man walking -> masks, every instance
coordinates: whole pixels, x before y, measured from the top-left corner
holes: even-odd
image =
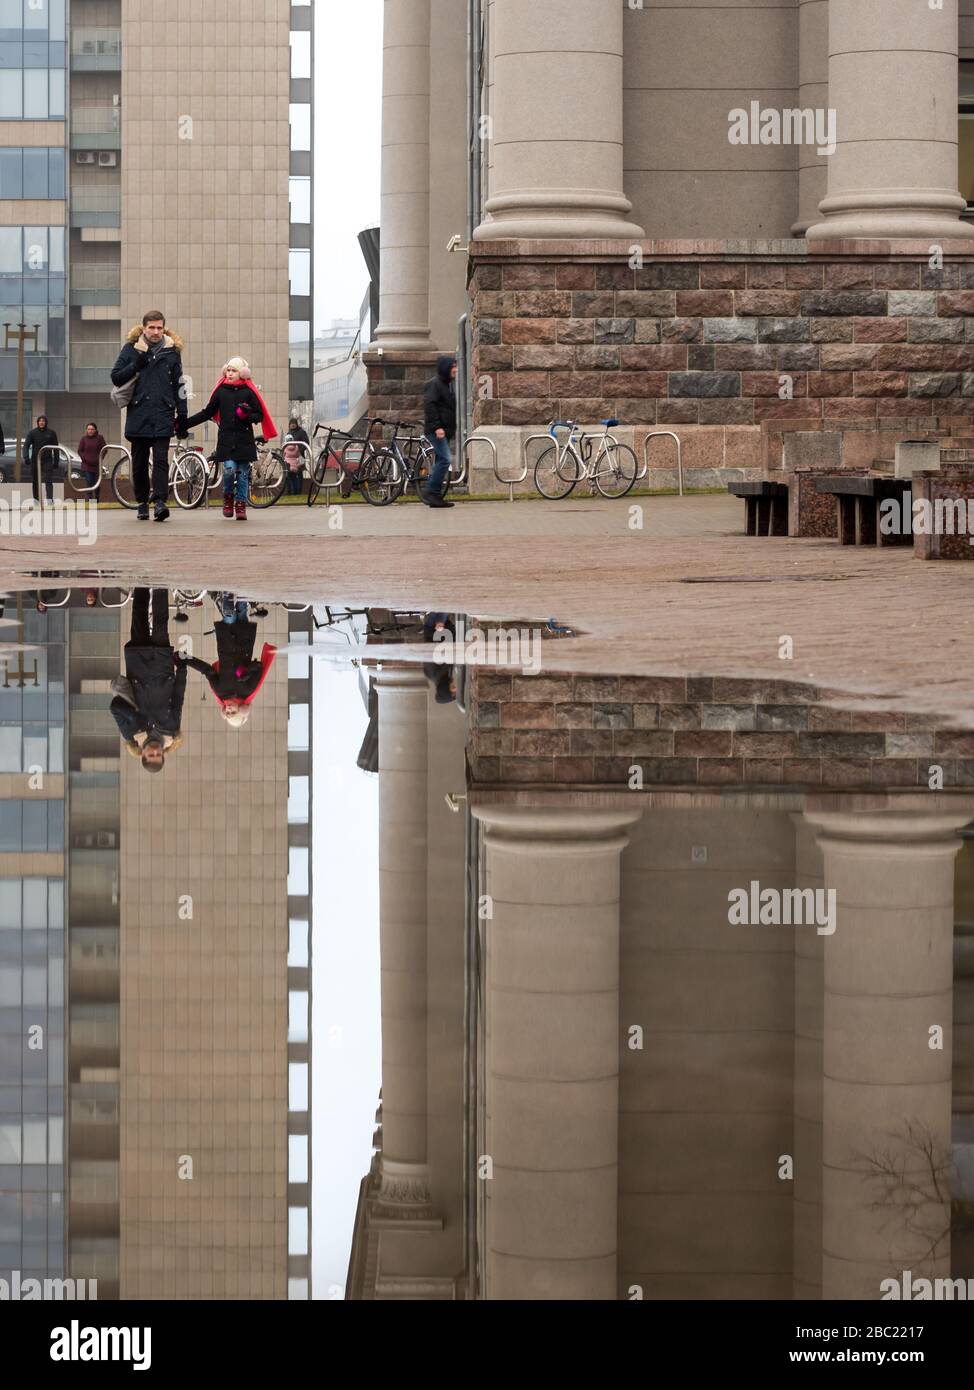
[[[182,340],[167,328],[163,312],[154,310],[144,314],[141,329],[137,326],[131,331],[111,373],[112,385],[120,388],[134,382],[126,412],[125,436],[131,443],[133,484],[138,506],[138,520],[148,520],[150,500],[155,502],[154,520],[161,522],[169,519],[167,504],[169,470],[168,451],[173,432],[185,434],[187,405],[183,389]],[[151,488],[149,473],[150,454],[152,461]]]
[[[447,480],[452,461],[450,445],[456,435],[457,409],[455,385],[457,366],[454,356],[444,355],[438,358],[436,375],[427,383],[424,394],[425,434],[434,443],[435,461],[429,477],[426,490],[422,494],[423,502],[434,508],[451,507],[455,504],[445,499]]]

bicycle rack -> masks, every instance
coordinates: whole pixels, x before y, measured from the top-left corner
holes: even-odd
[[[461,453],[462,461],[462,470],[460,476],[454,480],[457,486],[461,486],[467,483],[469,475],[469,451],[471,446],[478,443],[487,445],[492,452],[492,465],[495,477],[500,482],[506,481],[499,477],[497,464],[498,456],[495,442],[487,436],[470,435],[464,442]],[[513,501],[513,483],[511,489],[511,497]]]
[[[69,449],[61,445],[46,445],[39,450],[35,462],[36,486],[39,506],[43,510],[45,506],[45,489],[43,481],[43,468],[42,461],[45,455],[52,452],[55,456],[63,454],[75,459],[80,463],[80,458]]]
[[[104,477],[110,481],[115,465],[111,465],[106,461],[108,456],[116,453],[129,460],[130,473],[131,475],[131,453],[127,446],[107,444],[102,450],[99,459],[100,476]]]
[[[41,597],[42,594],[50,591],[38,590],[38,601],[44,605],[46,610],[64,608],[70,603],[73,592],[72,588],[64,591],[65,597],[58,602],[51,602]],[[59,592],[55,590],[49,592]]]
[[[120,589],[119,593],[124,595],[120,602],[108,602],[103,596],[102,591],[99,591],[99,602],[104,608],[117,610],[125,607],[131,602],[133,594],[133,590],[124,590]]]
[[[76,476],[80,480],[82,473],[81,456],[75,451],[63,446],[57,446],[57,451],[65,455],[66,465],[66,472],[65,487],[70,487],[71,491],[80,495],[86,495],[97,494],[100,488],[102,479],[100,469],[96,482],[92,485],[84,487],[78,485],[75,481]],[[45,446],[42,454],[55,446]]]
[[[677,448],[679,488],[679,495],[684,497],[684,479],[682,459],[682,444],[680,438],[675,432],[667,430],[654,430],[649,433],[644,441],[643,458],[643,466],[637,477],[637,481],[646,478],[648,473],[648,466],[649,444],[652,439],[658,437],[670,437],[676,442]]]
[[[514,502],[514,487],[524,481],[527,476],[527,466],[525,465],[519,477],[512,479],[501,477],[498,466],[498,452],[495,442],[488,436],[473,435],[466,440],[464,447],[465,454],[471,445],[477,443],[484,443],[491,449],[493,470],[496,481],[501,484],[509,487],[509,501]],[[468,466],[468,461],[465,456],[465,471]]]

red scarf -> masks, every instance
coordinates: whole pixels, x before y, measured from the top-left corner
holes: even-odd
[[[265,440],[271,440],[276,436],[277,430],[266,404],[253,382],[248,379],[241,379],[234,383],[228,383],[225,377],[221,378],[214,389],[214,393],[224,385],[243,385],[248,387],[256,397],[262,409],[263,415],[261,423],[261,430]],[[216,424],[221,427],[220,412],[218,410],[214,417]]]

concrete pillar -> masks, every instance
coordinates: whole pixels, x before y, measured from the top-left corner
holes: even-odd
[[[799,107],[803,110],[827,110],[829,106],[829,0],[799,0]],[[799,166],[798,217],[792,228],[794,235],[803,235],[808,227],[819,220],[819,204],[828,192],[828,157],[818,154],[816,144],[801,144],[798,149]]]
[[[828,191],[820,206],[822,217],[806,234],[809,240],[844,238],[970,238],[974,232],[958,219],[966,204],[958,191],[958,0],[944,0],[942,9],[919,0],[829,0],[829,105],[837,111],[837,148],[828,161]]]
[[[879,1300],[882,1280],[911,1271],[915,1277],[946,1277],[950,1274],[949,1191],[940,1167],[950,1155],[951,1100],[954,859],[961,843],[957,831],[974,815],[974,803],[932,794],[892,800],[879,810],[808,809],[824,855],[824,887],[836,891],[836,930],[825,939],[822,1117],[822,1299]],[[931,1047],[931,1028],[943,1029],[943,1047]]]
[[[822,1081],[824,937],[808,927],[797,929],[794,936],[795,1002],[793,1101],[793,1297],[797,1300],[821,1300],[822,1292]],[[823,862],[814,827],[800,814],[795,815],[795,885],[800,889],[823,889]]]
[[[491,12],[493,35],[492,180],[486,220],[474,234],[477,239],[518,237],[641,238],[644,230],[626,220],[632,206],[623,191],[623,5],[617,0],[540,0],[494,0]]]
[[[382,1128],[381,1195],[392,1204],[410,1206],[429,1202],[427,1158],[427,884],[428,684],[420,672],[386,667],[377,676],[379,711],[379,867],[382,1051]]]
[[[487,1183],[486,1296],[490,1299],[613,1299],[617,1297],[620,855],[627,842],[625,829],[639,813],[484,806],[473,808],[485,831],[486,883],[492,914],[486,925],[486,1141],[494,1172]]]
[[[429,303],[430,87],[430,0],[385,0],[383,54],[383,109],[382,124],[380,320],[374,342],[383,349],[430,347]]]

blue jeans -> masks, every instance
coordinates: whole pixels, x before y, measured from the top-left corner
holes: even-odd
[[[435,452],[435,462],[428,479],[427,490],[432,496],[443,497],[446,481],[452,462],[449,439],[434,437],[432,441]]]
[[[249,488],[252,464],[248,462],[237,462],[227,459],[224,463],[224,473],[223,477],[224,495],[234,495],[236,500],[246,502],[249,497]]]
[[[230,593],[223,593],[222,598],[222,611],[224,620],[229,626],[238,620],[247,621],[249,604],[246,600],[236,600],[234,595]]]

